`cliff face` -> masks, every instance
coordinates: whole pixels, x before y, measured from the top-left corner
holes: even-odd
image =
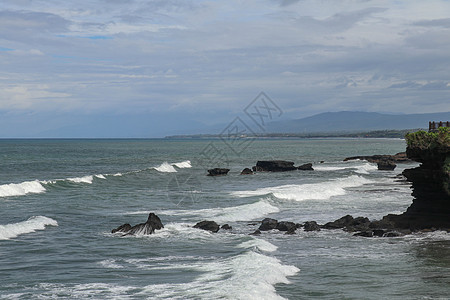
[[[413,202],[406,212],[401,215],[391,215],[384,217],[394,223],[395,227],[415,230],[436,228],[434,229],[450,229],[450,223],[450,132],[447,128],[443,128],[437,133],[417,132],[406,136],[408,146],[406,151],[408,158],[421,163],[419,167],[411,169],[407,169],[402,173],[412,184],[412,194],[414,197]]]

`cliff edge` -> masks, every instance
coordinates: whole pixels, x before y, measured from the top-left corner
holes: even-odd
[[[413,231],[427,229],[450,229],[450,128],[442,127],[436,132],[428,132],[422,131],[406,134],[407,148],[406,154],[409,158],[422,164],[418,167],[404,170],[403,174],[408,181],[412,182],[413,195],[414,197],[413,202],[406,212],[400,215],[389,215],[382,218],[386,221],[390,221],[398,228],[409,229]]]

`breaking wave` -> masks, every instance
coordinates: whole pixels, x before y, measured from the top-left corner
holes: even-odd
[[[244,197],[257,196],[271,194],[279,199],[300,201],[309,200],[324,200],[329,199],[332,197],[346,194],[345,188],[356,187],[373,182],[372,181],[356,175],[353,175],[348,177],[318,183],[293,185],[285,185],[256,189],[258,190],[240,191],[232,192],[231,194],[238,197]]]
[[[20,183],[17,184],[13,183],[0,185],[0,197],[22,196],[31,193],[44,193],[46,190],[40,181],[36,180],[34,181],[27,181]]]
[[[8,240],[16,237],[23,234],[30,233],[34,232],[38,230],[44,230],[46,226],[58,226],[57,221],[47,217],[43,216],[34,216],[25,221],[17,223],[10,224],[4,225],[0,225],[0,240]]]
[[[152,168],[160,172],[167,173],[173,173],[178,171],[174,168],[176,167],[181,169],[184,168],[191,168],[192,166],[190,161],[188,160],[184,161],[175,163],[172,163],[164,162],[160,165]]]

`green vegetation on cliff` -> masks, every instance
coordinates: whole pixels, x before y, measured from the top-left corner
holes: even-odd
[[[447,152],[450,148],[450,128],[446,127],[442,127],[436,132],[427,132],[423,130],[411,133],[406,134],[405,137],[407,144],[408,148],[414,148],[422,150],[426,150],[427,149],[442,152]]]

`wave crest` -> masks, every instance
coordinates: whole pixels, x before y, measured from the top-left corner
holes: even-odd
[[[12,183],[8,184],[0,185],[0,197],[20,196],[25,195],[31,193],[44,193],[46,190],[38,180],[34,180],[36,181],[27,181],[20,183],[16,184]]]
[[[34,216],[25,221],[17,223],[10,224],[4,225],[0,225],[0,240],[8,240],[16,237],[23,234],[30,233],[34,232],[38,230],[44,230],[46,226],[59,226],[56,220],[43,216]]]

